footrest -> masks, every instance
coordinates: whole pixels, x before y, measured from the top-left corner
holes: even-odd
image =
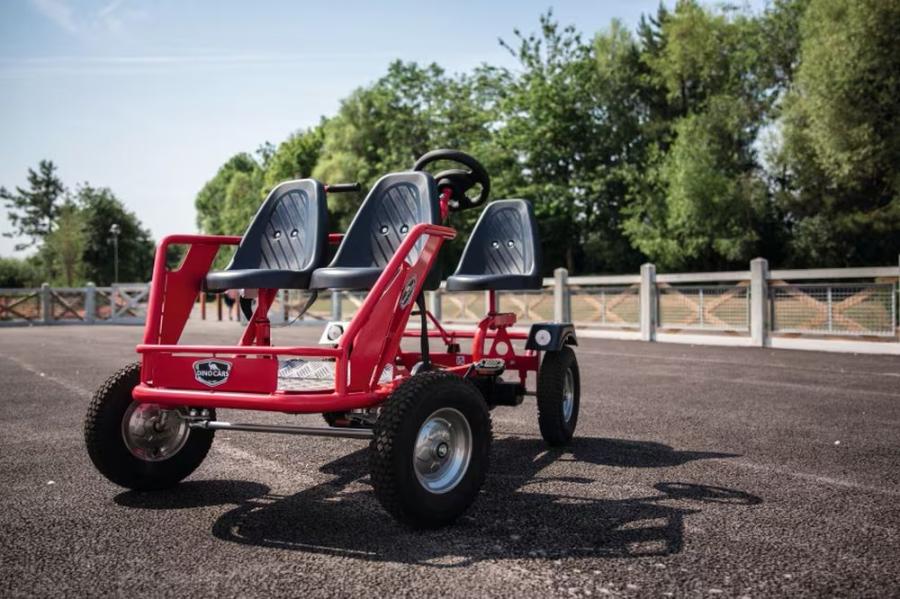
[[[279,360],[277,388],[281,390],[298,391],[313,391],[332,390],[335,385],[335,362],[331,360],[306,360],[294,358],[296,359]],[[379,382],[384,383],[389,382],[393,377],[393,369],[391,365],[387,365],[381,374]]]
[[[311,361],[300,359],[279,360],[277,389],[296,391],[316,391],[333,389],[335,382],[335,362],[331,360]]]

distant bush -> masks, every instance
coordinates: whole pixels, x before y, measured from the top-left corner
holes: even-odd
[[[0,287],[4,288],[13,287],[38,287],[41,283],[41,278],[40,270],[33,264],[26,260],[15,258],[0,257]]]

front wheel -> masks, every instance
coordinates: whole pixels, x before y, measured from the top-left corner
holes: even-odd
[[[399,386],[386,401],[374,428],[374,436],[370,446],[370,461],[372,480],[376,496],[385,509],[400,521],[416,528],[433,528],[449,524],[459,517],[475,500],[484,481],[488,465],[492,432],[490,418],[484,398],[472,383],[456,375],[444,372],[432,371],[413,376]]]
[[[156,404],[134,402],[131,392],[140,380],[140,363],[132,363],[111,376],[95,393],[87,413],[84,426],[85,441],[89,457],[99,472],[113,483],[133,490],[156,490],[174,486],[198,467],[207,454],[213,441],[214,431],[190,428],[188,422],[177,409],[168,409]]]
[[[552,446],[561,446],[570,442],[574,434],[578,419],[580,403],[580,376],[575,352],[566,345],[560,350],[545,353],[539,369],[537,387],[537,402],[540,431],[546,442]]]

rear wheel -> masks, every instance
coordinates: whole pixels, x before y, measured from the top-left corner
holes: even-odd
[[[196,469],[207,455],[213,440],[214,430],[190,429],[188,422],[179,410],[165,408],[156,404],[134,402],[131,393],[140,380],[140,363],[133,363],[120,370],[106,381],[94,395],[85,419],[84,434],[89,457],[101,474],[115,484],[135,490],[151,490],[167,488],[176,484]],[[215,418],[214,411],[210,410],[211,418]]]
[[[539,370],[537,389],[538,416],[541,433],[546,442],[553,446],[565,445],[571,441],[577,424],[580,402],[580,376],[575,352],[569,346],[564,346],[561,350],[545,353]]]
[[[433,528],[451,523],[463,513],[476,498],[484,481],[488,466],[491,437],[491,422],[484,399],[478,389],[467,380],[449,373],[434,371],[413,376],[398,387],[385,403],[374,429],[374,436],[370,446],[370,461],[373,484],[376,496],[387,511],[400,521],[417,528]]]

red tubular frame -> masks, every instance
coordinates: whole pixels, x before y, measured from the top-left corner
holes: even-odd
[[[198,292],[220,246],[238,244],[241,238],[228,236],[175,235],[164,238],[157,249],[144,340],[136,349],[142,356],[142,380],[132,393],[135,400],[162,404],[310,413],[365,408],[379,403],[393,389],[393,384],[381,385],[377,383],[384,366],[395,363],[401,337],[414,303],[408,299],[418,294],[444,240],[456,237],[453,229],[433,224],[420,224],[413,227],[385,268],[335,348],[311,347],[274,347],[270,345],[266,312],[277,290],[260,290],[258,307],[238,345],[177,345]],[[249,360],[274,360],[279,355],[334,358],[335,362],[335,389],[322,392],[272,392],[232,391],[230,381],[217,389],[200,389],[191,372],[185,371],[183,357],[190,354],[209,358],[230,356],[235,372]],[[181,266],[170,272],[166,266],[167,248],[174,244],[191,244]],[[274,386],[274,381],[259,381],[261,391]],[[154,372],[167,386],[154,385]],[[243,387],[253,383],[243,380]],[[179,373],[169,372],[178,366]]]
[[[335,347],[271,346],[267,311],[278,290],[261,288],[257,308],[237,345],[178,345],[179,340],[205,276],[221,246],[240,244],[240,236],[174,235],[163,238],[157,250],[143,343],[136,347],[142,358],[141,382],[133,391],[134,400],[165,405],[276,411],[292,413],[312,413],[370,408],[382,402],[421,358],[421,353],[401,351],[400,339],[419,335],[418,331],[406,330],[409,317],[443,242],[456,236],[452,228],[430,224],[414,225],[385,268]],[[526,340],[527,334],[507,330],[515,323],[515,315],[490,311],[474,331],[448,331],[430,312],[426,314],[437,330],[429,331],[429,337],[441,337],[448,351],[429,354],[433,363],[461,375],[480,358],[503,358],[509,370],[517,371],[524,386],[528,372],[538,370],[539,352],[515,353],[512,342]],[[277,390],[278,356],[330,358],[335,362],[334,388],[314,391]],[[213,358],[231,363],[231,375],[221,387],[208,388],[194,378],[193,361]],[[167,270],[166,251],[172,244],[190,244],[184,260],[176,270]],[[472,339],[471,350],[465,354],[452,347],[457,339]],[[394,366],[394,380],[383,385],[378,379],[387,365]],[[340,242],[342,235],[331,233],[329,243]],[[491,292],[491,307],[495,306],[495,294]]]

